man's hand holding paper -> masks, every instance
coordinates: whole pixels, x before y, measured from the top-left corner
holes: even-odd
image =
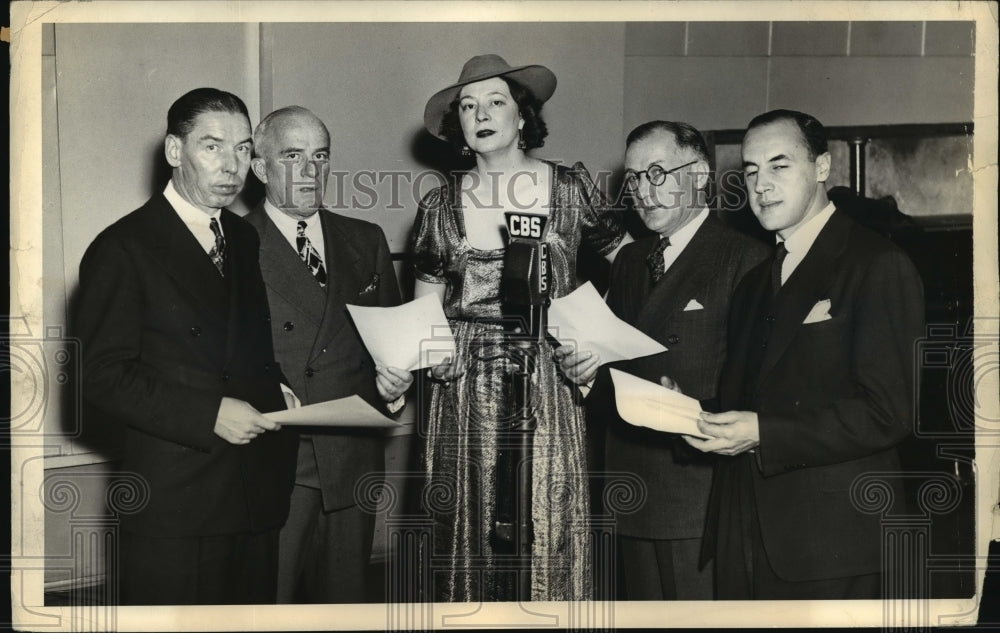
[[[704,452],[710,452],[730,456],[736,455],[752,449],[759,444],[759,426],[757,413],[748,411],[728,411],[721,413],[702,413],[698,426],[705,435],[706,439],[697,439],[693,437],[684,437],[685,441],[693,447]]]
[[[666,348],[655,340],[617,317],[606,304],[591,283],[587,282],[569,295],[553,300],[548,312],[548,333],[561,342],[563,353],[556,356],[565,370],[567,366],[574,367],[574,375],[589,374],[591,380],[596,372],[590,373],[589,368],[605,363],[636,358],[664,352]],[[577,355],[570,359],[571,349],[569,345],[575,346]],[[584,362],[584,368],[575,366]]]

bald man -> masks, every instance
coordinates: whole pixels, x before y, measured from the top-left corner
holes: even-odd
[[[379,226],[333,213],[322,206],[330,168],[330,136],[324,123],[306,108],[292,106],[272,112],[259,125],[254,136],[253,174],[265,185],[266,197],[246,218],[260,235],[260,264],[267,291],[276,356],[302,405],[358,394],[381,411],[395,414],[403,405],[405,392],[412,382],[411,374],[394,368],[376,366],[356,332],[344,305],[391,306],[400,304],[400,295],[385,236]],[[365,475],[384,471],[384,440],[376,431],[305,429],[301,436],[289,519],[281,533],[279,549],[278,602],[352,603],[382,600],[366,593],[375,517],[361,508],[355,498],[355,487]]]

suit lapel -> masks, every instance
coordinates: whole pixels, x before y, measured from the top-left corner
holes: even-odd
[[[246,287],[247,280],[242,279],[252,273],[247,267],[256,263],[256,253],[251,252],[245,239],[236,239],[241,232],[235,224],[238,220],[236,216],[227,210],[223,209],[221,219],[224,234],[233,238],[227,239],[226,248],[226,261],[224,267],[228,290],[226,294],[228,298],[228,325],[226,355],[227,362],[232,358],[234,352],[240,344],[240,338],[243,334],[240,327],[235,326],[249,316],[241,313],[245,306],[242,294]]]
[[[649,327],[670,319],[705,287],[715,273],[714,262],[718,237],[714,224],[717,220],[711,214],[697,231],[680,255],[671,265],[666,274],[659,282],[652,286],[650,293],[637,319],[638,327],[644,331]]]
[[[319,326],[323,319],[327,293],[317,282],[299,256],[267,215],[262,208],[258,210],[261,216],[257,222],[260,235],[260,268],[269,288],[300,310],[313,322],[313,327]]]
[[[320,354],[322,350],[348,323],[350,319],[345,304],[354,302],[356,289],[360,287],[360,275],[357,265],[361,258],[350,236],[340,227],[332,213],[325,210],[319,210],[324,239],[324,260],[327,270],[328,283],[323,312],[311,354],[311,360]]]
[[[775,318],[773,330],[764,354],[758,379],[758,385],[786,351],[790,343],[803,325],[803,321],[817,301],[828,298],[828,291],[840,270],[838,260],[846,246],[850,228],[850,224],[840,212],[835,212],[818,236],[806,256],[785,283],[775,298],[772,311]],[[763,291],[770,292],[769,287]]]
[[[228,319],[229,304],[225,282],[201,245],[161,193],[151,201],[146,219],[146,231],[139,237],[154,260],[176,283],[183,293],[187,294],[195,305],[207,308],[206,312],[225,324]]]

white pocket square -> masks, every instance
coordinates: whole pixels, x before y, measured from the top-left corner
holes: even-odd
[[[688,302],[688,304],[684,307],[683,311],[691,311],[700,310],[704,309],[704,306],[700,304],[697,300],[693,299]]]
[[[816,303],[805,318],[802,324],[808,324],[820,322],[831,319],[832,318],[829,312],[831,305],[831,301],[827,298]]]

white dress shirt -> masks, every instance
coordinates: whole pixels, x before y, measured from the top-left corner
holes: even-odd
[[[690,242],[695,234],[707,219],[709,211],[706,207],[696,216],[680,229],[673,234],[669,236],[670,244],[663,252],[664,262],[664,271],[667,271],[680,255]]]
[[[224,235],[221,222],[221,209],[216,209],[210,214],[192,204],[182,197],[175,187],[171,178],[163,192],[164,196],[200,244],[207,254],[215,245],[215,235],[210,226],[210,219],[215,218],[218,223],[220,232]]]
[[[783,241],[788,252],[782,263],[781,284],[783,285],[807,254],[820,233],[832,215],[835,209],[835,205],[831,202],[814,217],[801,226],[786,240],[776,235],[776,242],[779,243]]]

